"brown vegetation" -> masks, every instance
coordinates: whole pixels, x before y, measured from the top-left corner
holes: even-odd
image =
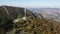
[[[49,19],[41,18],[43,19],[38,18],[40,19],[33,18],[35,17],[31,17],[26,21],[27,20],[22,20],[22,22],[20,21],[16,24],[20,25],[20,27],[19,25],[20,30],[31,33],[32,34],[60,34],[60,23],[59,22],[53,21]],[[31,19],[31,20],[30,21],[30,19]],[[20,23],[21,24],[19,24],[19,23]]]

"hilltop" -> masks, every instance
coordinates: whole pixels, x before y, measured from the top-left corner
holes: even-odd
[[[41,14],[33,13],[34,12],[27,9],[27,13],[26,14],[28,18],[26,19],[28,20],[23,20],[22,17],[24,17],[24,8],[20,7],[16,7],[8,6],[3,6],[6,7],[7,11],[6,13],[6,11],[3,7],[2,9],[2,6],[0,6],[0,34],[60,34],[60,22],[54,21],[53,20],[48,18],[44,18]],[[14,22],[13,23],[14,19],[19,19],[18,22]],[[41,17],[41,18],[40,19],[40,17]]]

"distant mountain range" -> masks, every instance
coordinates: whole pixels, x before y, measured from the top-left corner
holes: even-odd
[[[39,14],[40,14],[45,18],[49,18],[53,20],[59,21],[60,23],[60,8],[27,8],[30,10]]]

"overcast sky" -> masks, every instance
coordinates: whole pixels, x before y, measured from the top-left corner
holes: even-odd
[[[0,0],[0,5],[5,5],[12,6],[25,7],[49,7],[60,8],[60,0]]]

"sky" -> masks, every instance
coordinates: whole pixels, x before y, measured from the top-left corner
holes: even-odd
[[[12,6],[25,7],[33,7],[31,8],[35,7],[39,8],[43,7],[47,7],[56,8],[60,8],[60,0],[0,0],[0,5],[5,5]]]

